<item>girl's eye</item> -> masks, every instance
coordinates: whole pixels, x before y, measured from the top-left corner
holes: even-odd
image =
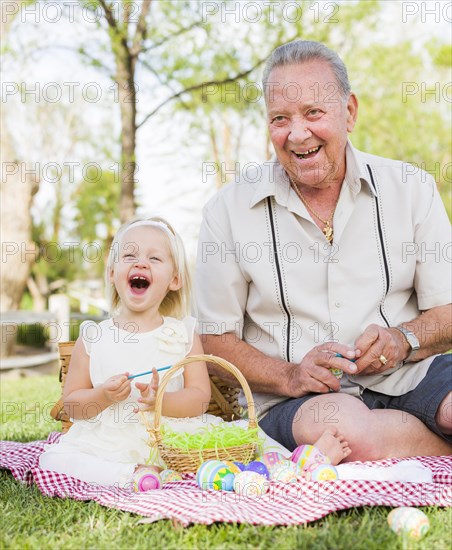
[[[162,260],[158,257],[153,256],[153,257],[150,258],[151,261],[155,261],[159,262]]]
[[[132,261],[136,258],[135,257],[134,255],[129,253],[130,254],[127,254],[123,255],[123,259],[127,261]]]

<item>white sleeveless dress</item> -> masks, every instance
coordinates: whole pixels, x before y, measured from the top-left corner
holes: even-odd
[[[102,485],[113,485],[124,486],[130,479],[137,464],[143,464],[151,457],[150,463],[163,465],[156,450],[152,451],[148,444],[149,435],[140,415],[133,412],[140,394],[133,381],[131,395],[125,400],[114,404],[96,415],[96,402],[85,407],[88,420],[74,419],[74,424],[57,444],[47,446],[39,461],[41,468],[66,474],[81,480]],[[188,354],[192,347],[196,321],[192,316],[181,320],[165,317],[162,325],[151,332],[139,333],[135,332],[118,329],[110,318],[98,324],[91,321],[84,322],[80,328],[80,334],[90,359],[90,376],[93,387],[97,387],[110,377],[127,371],[134,374],[174,364]],[[186,419],[163,419],[177,429],[192,432],[211,423],[217,424],[222,420],[209,414]],[[183,368],[174,374],[165,391],[178,391],[184,387]],[[141,382],[150,383],[151,374],[136,379]],[[146,413],[152,426],[152,413]]]

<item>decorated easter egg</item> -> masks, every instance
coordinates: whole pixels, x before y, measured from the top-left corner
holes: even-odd
[[[182,476],[177,471],[169,469],[168,469],[161,471],[160,475],[162,482],[163,486],[167,483],[173,482],[180,481],[182,480]]]
[[[303,473],[305,478],[309,481],[326,481],[338,479],[338,473],[336,468],[330,464],[314,464],[305,469]]]
[[[259,497],[267,492],[269,488],[267,480],[264,476],[252,471],[243,471],[235,476],[234,483],[234,491],[238,494],[249,497]]]
[[[162,487],[162,481],[159,474],[153,471],[147,470],[141,470],[136,473],[133,477],[133,488],[135,492],[146,492],[150,490],[159,489]]]
[[[223,490],[223,479],[226,487],[229,486],[233,486],[230,478],[225,479],[224,478],[230,474],[234,475],[232,471],[221,461],[217,460],[210,460],[201,465],[197,472],[196,480],[198,485],[201,489],[206,489]]]
[[[267,466],[262,462],[257,460],[251,462],[246,466],[245,471],[252,471],[264,476],[267,479],[269,479],[269,472]]]
[[[245,465],[244,465],[240,463],[227,460],[222,462],[229,468],[229,469],[233,474],[237,474],[244,469],[245,469]],[[240,466],[241,464],[242,468]]]
[[[325,455],[316,447],[312,445],[299,445],[293,452],[290,459],[293,462],[298,464],[300,468],[304,468],[310,465],[315,463],[320,464],[330,464],[330,459]]]
[[[257,458],[256,460],[262,462],[269,468],[273,465],[282,460],[285,460],[286,458],[282,453],[274,451],[270,452],[268,452]]]
[[[398,507],[391,511],[388,516],[387,520],[390,527],[395,533],[405,535],[413,539],[420,539],[429,529],[429,521],[427,516],[419,509],[411,507]]]
[[[295,482],[301,473],[301,470],[297,464],[289,460],[281,460],[269,468],[270,479],[275,481],[279,481],[285,483]]]
[[[221,490],[226,491],[233,491],[234,489],[234,482],[236,475],[235,473],[228,473],[222,478],[221,485]]]

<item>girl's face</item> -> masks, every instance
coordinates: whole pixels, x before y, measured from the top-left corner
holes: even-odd
[[[179,278],[174,272],[174,266],[167,240],[161,229],[142,225],[127,230],[119,243],[118,260],[113,266],[110,275],[110,279],[115,286],[121,301],[121,310],[139,313],[149,311],[157,314],[160,304],[170,290],[178,290],[181,286]]]

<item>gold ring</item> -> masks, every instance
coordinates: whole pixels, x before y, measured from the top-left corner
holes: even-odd
[[[382,365],[387,365],[385,364],[389,361],[388,360],[384,355],[380,355],[379,360],[380,361]]]

